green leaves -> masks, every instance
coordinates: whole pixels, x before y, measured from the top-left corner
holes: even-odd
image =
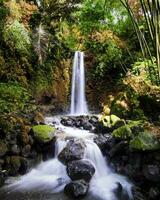
[[[24,109],[25,105],[29,100],[30,99],[30,95],[27,90],[18,84],[14,82],[10,82],[12,83],[0,83],[0,112],[10,113],[11,112],[18,111],[16,110],[22,111]]]
[[[14,22],[6,26],[3,33],[4,40],[6,44],[10,49],[12,52],[16,52],[21,55],[28,55],[31,45],[31,38],[30,38],[28,30],[24,27],[24,25],[16,20]]]

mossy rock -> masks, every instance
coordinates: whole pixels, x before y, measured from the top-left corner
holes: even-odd
[[[155,136],[151,133],[147,131],[145,131],[140,133],[139,132],[138,136],[137,136],[133,139],[130,141],[129,146],[130,150],[144,150],[142,151],[149,150],[155,150],[160,149],[160,143]]]
[[[120,127],[113,131],[112,135],[116,138],[123,139],[127,139],[131,138],[132,134],[132,132],[129,126],[127,125],[123,125],[125,126]]]
[[[115,129],[125,125],[125,120],[121,119],[117,116],[115,115],[111,115],[110,117],[110,121],[113,128]]]
[[[115,129],[125,125],[125,121],[122,119],[121,119],[115,115],[103,115],[100,119],[99,121],[104,128],[109,129]]]
[[[104,127],[107,128],[111,128],[110,116],[106,115],[102,115],[99,120],[100,124]]]
[[[133,135],[139,134],[139,133],[144,131],[144,125],[145,121],[143,120],[136,120],[138,121],[129,120],[128,123],[128,125],[132,131]]]
[[[32,128],[34,135],[35,139],[40,142],[42,143],[46,143],[51,141],[54,137],[55,135],[55,130],[57,130],[53,127],[48,125],[35,125],[37,126],[33,126]]]

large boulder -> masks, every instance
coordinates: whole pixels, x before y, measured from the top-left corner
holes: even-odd
[[[131,150],[155,150],[160,149],[160,143],[156,137],[151,133],[147,131],[145,131],[138,134],[138,135],[131,140],[129,146]]]
[[[79,139],[71,139],[67,144],[65,148],[59,153],[58,158],[62,163],[66,165],[69,162],[75,160],[79,160],[83,158],[84,157],[85,147],[85,142],[84,144],[83,140]]]
[[[76,180],[78,181],[73,181],[65,186],[64,191],[66,195],[74,199],[81,198],[79,197],[84,197],[87,193],[89,188],[89,184],[83,180]]]
[[[46,143],[52,141],[52,140],[55,136],[55,131],[57,130],[53,127],[48,125],[37,125],[32,127],[34,137],[38,142],[42,143]]]
[[[90,162],[87,160],[79,160],[77,161],[73,161],[68,163],[67,166],[67,172],[68,176],[72,179],[70,180],[77,180],[82,179],[86,181],[87,182],[89,182],[94,174],[95,173],[95,169],[91,162]]]

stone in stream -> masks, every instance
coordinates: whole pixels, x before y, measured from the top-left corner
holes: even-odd
[[[89,188],[89,184],[83,180],[75,180],[77,181],[73,181],[66,185],[64,189],[64,191],[66,195],[75,199],[76,198],[84,197],[87,193]]]
[[[83,140],[79,139],[71,139],[67,144],[65,148],[59,153],[58,158],[62,163],[66,165],[69,162],[75,160],[79,160],[83,158],[84,156],[85,146],[85,142],[84,144]]]
[[[96,135],[96,138],[95,136],[94,141],[98,146],[101,150],[103,153],[105,150],[109,150],[110,148],[109,141],[109,137],[106,136],[102,134],[98,134],[100,135]]]
[[[115,191],[113,191],[116,196],[118,200],[130,200],[130,199],[127,193],[123,188],[121,184],[122,183],[117,182],[117,187],[113,190]]]
[[[73,161],[68,163],[67,166],[67,172],[68,176],[72,179],[70,180],[77,180],[82,179],[86,181],[87,182],[89,182],[94,174],[95,173],[95,169],[91,162],[89,160],[85,160],[85,159],[83,160]]]

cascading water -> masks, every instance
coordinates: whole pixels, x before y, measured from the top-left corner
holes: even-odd
[[[84,159],[88,159],[95,167],[96,171],[90,183],[89,194],[87,199],[97,200],[119,200],[115,195],[114,191],[117,187],[117,184],[120,183],[123,187],[123,189],[129,197],[129,199],[132,199],[132,195],[131,190],[132,185],[127,181],[125,177],[117,174],[109,167],[106,160],[103,156],[99,148],[95,142],[94,144],[93,138],[96,135],[87,131],[75,128],[69,127],[64,127],[59,121],[56,126],[59,129],[64,131],[63,136],[57,135],[56,147],[55,152],[55,158],[45,162],[42,162],[37,168],[32,170],[27,174],[21,177],[18,181],[14,182],[7,187],[12,191],[27,191],[46,192],[51,194],[56,193],[63,191],[65,185],[69,183],[70,179],[66,172],[66,168],[58,159],[58,155],[66,145],[70,138],[81,138],[85,142],[86,146],[85,152]],[[54,119],[52,118],[47,118],[48,124]]]
[[[88,114],[88,110],[87,105],[85,94],[85,80],[84,63],[84,53],[82,52],[76,51],[75,54],[73,63],[72,78],[71,98],[70,114],[75,115],[83,115]]]

